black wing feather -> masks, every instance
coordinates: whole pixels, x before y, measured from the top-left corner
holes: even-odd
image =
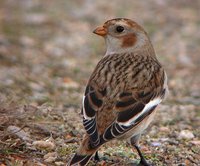
[[[90,142],[91,146],[97,146],[99,143],[100,139],[97,128],[96,119],[96,113],[101,106],[102,106],[103,102],[99,96],[101,96],[101,97],[106,94],[106,90],[105,89],[100,91],[96,92],[92,86],[87,86],[85,91],[85,95],[83,103],[83,107],[82,111],[83,117],[83,124],[88,135],[90,135]],[[99,93],[100,95],[96,94]]]
[[[128,121],[131,117],[133,117],[139,113],[144,109],[145,105],[143,103],[139,102],[136,102],[134,106],[126,110],[119,112],[118,115],[117,121],[120,122],[124,122]]]
[[[121,136],[131,129],[139,123],[146,117],[152,113],[155,109],[157,106],[157,104],[153,105],[144,112],[146,113],[142,113],[147,103],[156,98],[162,97],[162,95],[157,96],[156,97],[155,92],[150,92],[146,93],[142,92],[143,93],[136,95],[140,97],[139,99],[135,99],[131,94],[127,92],[122,92],[124,93],[120,94],[120,97],[116,104],[116,109],[119,109],[120,111],[118,113],[117,119],[107,128],[103,135],[102,139],[104,139],[100,142],[105,142],[110,140]],[[130,123],[128,122],[131,120],[132,120]]]

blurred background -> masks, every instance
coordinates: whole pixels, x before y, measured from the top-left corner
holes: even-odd
[[[105,52],[104,40],[91,32],[98,26],[103,24],[106,20],[117,17],[126,17],[134,20],[143,26],[150,36],[157,54],[158,58],[165,68],[168,76],[169,96],[162,104],[155,120],[141,140],[142,149],[148,159],[156,165],[175,165],[179,166],[186,165],[199,165],[200,149],[200,74],[200,0],[191,1],[185,0],[143,0],[139,1],[103,0],[96,1],[88,0],[47,0],[43,1],[37,0],[0,0],[0,127],[0,165],[64,165],[77,148],[84,131],[81,123],[80,112],[82,96],[87,80],[94,68]],[[108,158],[107,165],[127,165],[132,162],[139,161],[138,157],[125,142],[115,142],[101,148],[100,154]],[[105,165],[105,161],[101,161],[99,165]],[[95,165],[91,160],[90,165]]]

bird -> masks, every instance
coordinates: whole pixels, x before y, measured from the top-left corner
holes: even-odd
[[[141,135],[145,129],[149,126],[150,122],[154,120],[155,114],[157,110],[156,107],[164,100],[168,90],[166,73],[160,62],[158,60],[155,51],[148,35],[141,25],[131,19],[123,18],[115,18],[105,22],[103,25],[96,28],[93,33],[102,37],[105,39],[106,47],[105,55],[99,61],[90,77],[86,86],[82,102],[82,107],[81,112],[83,125],[86,132],[79,148],[67,165],[72,166],[76,166],[74,165],[86,166],[93,156],[95,160],[99,160],[98,150],[104,144],[115,139],[120,140],[127,140],[130,144],[131,148],[135,148],[140,158],[140,164],[146,166],[150,165],[144,157],[140,149],[139,142]]]

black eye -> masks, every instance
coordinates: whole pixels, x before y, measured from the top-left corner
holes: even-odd
[[[124,31],[124,27],[120,26],[117,26],[116,29],[117,32],[120,33]]]

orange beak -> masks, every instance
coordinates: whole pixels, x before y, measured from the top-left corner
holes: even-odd
[[[93,32],[94,33],[101,36],[105,36],[107,33],[107,29],[105,29],[102,25],[101,27],[97,27]]]

